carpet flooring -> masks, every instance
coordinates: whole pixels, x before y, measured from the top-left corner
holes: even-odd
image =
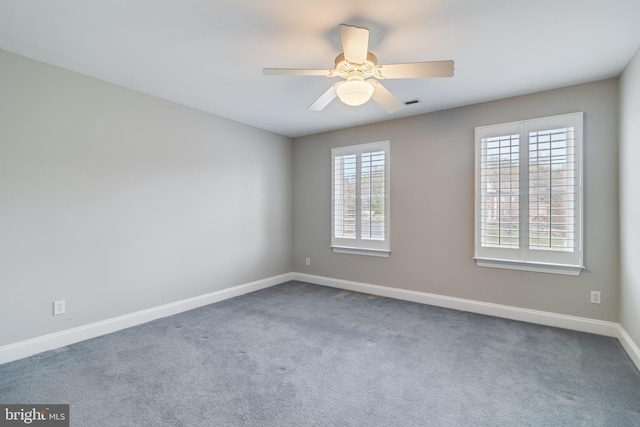
[[[71,426],[463,426],[640,426],[640,374],[616,339],[367,295],[294,281],[0,366],[0,404],[70,403]]]

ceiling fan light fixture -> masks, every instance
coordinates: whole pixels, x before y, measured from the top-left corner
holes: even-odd
[[[371,97],[373,95],[374,89],[372,85],[362,79],[356,78],[351,78],[337,87],[337,95],[342,102],[350,106],[358,106],[367,102]]]

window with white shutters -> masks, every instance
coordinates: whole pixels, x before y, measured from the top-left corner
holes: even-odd
[[[583,116],[582,112],[558,116],[476,128],[476,227],[475,260],[481,266],[528,270],[564,274],[578,275],[583,268],[582,229],[582,139]]]
[[[363,144],[332,149],[332,229],[331,246],[334,252],[350,253],[379,256],[389,256],[389,141],[382,142]]]

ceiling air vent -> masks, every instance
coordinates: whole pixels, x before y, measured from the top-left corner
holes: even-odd
[[[419,99],[415,99],[413,100],[405,101],[404,104],[408,106],[408,105],[412,105],[415,104],[420,103],[420,100]]]

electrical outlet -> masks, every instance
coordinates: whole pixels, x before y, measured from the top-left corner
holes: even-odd
[[[601,304],[601,292],[597,291],[591,291],[591,298],[590,302],[593,304]]]
[[[60,315],[65,313],[66,309],[65,304],[65,300],[58,300],[60,301],[55,301],[53,304],[53,315]]]
[[[306,260],[306,266],[310,266],[311,265],[311,261],[309,257],[307,257]]]

